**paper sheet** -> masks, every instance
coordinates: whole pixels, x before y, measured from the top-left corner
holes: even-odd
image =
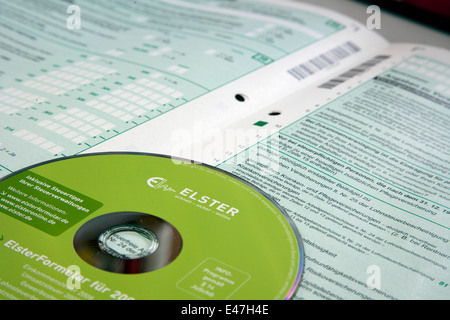
[[[298,88],[300,82],[286,71],[302,63],[307,57],[327,52],[336,47],[341,48],[334,56],[335,61],[319,72],[351,61],[350,57],[363,55],[369,45],[384,44],[384,40],[374,36],[370,38],[350,20],[341,16],[291,5],[273,11],[274,6],[246,1],[238,3],[193,1],[168,1],[136,2],[84,1],[77,3],[80,10],[80,29],[71,28],[72,15],[66,13],[66,4],[58,1],[39,2],[5,1],[1,6],[2,23],[1,46],[2,61],[0,84],[2,138],[0,163],[3,175],[38,162],[98,150],[132,150],[169,153],[167,133],[201,122],[215,129],[225,126]],[[236,93],[245,96],[249,101],[243,104],[235,99]],[[168,117],[163,117],[178,109],[185,110]],[[313,76],[303,82],[312,81]]]
[[[450,93],[447,86],[450,70],[447,52],[416,46],[395,46],[384,55],[397,56],[392,60],[388,59],[369,74],[355,78],[343,92],[335,91],[338,96],[333,101],[315,105],[304,111],[304,116],[275,132],[275,128],[266,139],[260,131],[260,142],[250,146],[243,144],[239,153],[224,162],[219,147],[208,154],[203,159],[254,183],[273,197],[284,207],[295,222],[303,238],[306,256],[304,277],[296,298],[303,299],[448,299],[448,269],[450,265],[449,245],[450,231],[449,219],[450,207],[449,153]],[[304,105],[297,95],[277,107],[280,112],[287,113]],[[251,131],[240,130],[248,133],[247,142],[257,138],[250,136]],[[254,123],[255,119],[248,119],[247,129]],[[316,91],[330,90],[319,86]]]

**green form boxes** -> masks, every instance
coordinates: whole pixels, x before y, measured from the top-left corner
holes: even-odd
[[[261,63],[266,65],[272,63],[274,60],[271,58],[260,53],[258,53],[254,55],[253,54],[252,59],[253,59]]]

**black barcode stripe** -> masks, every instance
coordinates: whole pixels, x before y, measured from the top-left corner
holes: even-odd
[[[354,68],[350,69],[337,77],[326,82],[320,85],[319,88],[331,89],[353,77],[357,75],[361,74],[365,72],[370,68],[376,65],[382,61],[387,59],[391,56],[387,55],[378,55],[373,58],[362,63]]]
[[[360,51],[359,47],[350,41],[345,43],[315,57],[307,61],[292,68],[286,71],[298,80],[301,80],[314,74],[319,71],[324,69],[329,66],[333,65],[337,62],[348,57],[354,53]]]

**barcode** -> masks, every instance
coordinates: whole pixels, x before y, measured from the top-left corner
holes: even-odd
[[[379,55],[361,64],[356,67],[349,70],[335,78],[332,79],[318,86],[320,88],[331,89],[353,77],[362,73],[384,60],[388,59],[391,56],[387,55]]]
[[[342,60],[360,50],[358,46],[350,41],[336,47],[293,68],[287,71],[290,74],[298,80],[303,80],[303,79],[312,75],[317,72],[337,63],[338,61]]]

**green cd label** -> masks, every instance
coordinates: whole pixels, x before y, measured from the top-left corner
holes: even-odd
[[[186,161],[175,161],[167,156],[127,153],[93,154],[66,158],[37,165],[7,177],[0,182],[0,233],[6,241],[0,242],[0,298],[6,295],[23,299],[30,296],[46,299],[68,297],[102,299],[234,299],[290,299],[297,288],[303,268],[304,256],[298,232],[283,210],[257,188],[224,171],[215,168]],[[72,289],[73,282],[79,279],[79,289]],[[78,272],[71,275],[72,268]]]
[[[4,213],[49,234],[55,236],[60,234],[101,207],[101,203],[82,194],[30,171],[25,171],[13,176],[0,184],[0,212]]]

